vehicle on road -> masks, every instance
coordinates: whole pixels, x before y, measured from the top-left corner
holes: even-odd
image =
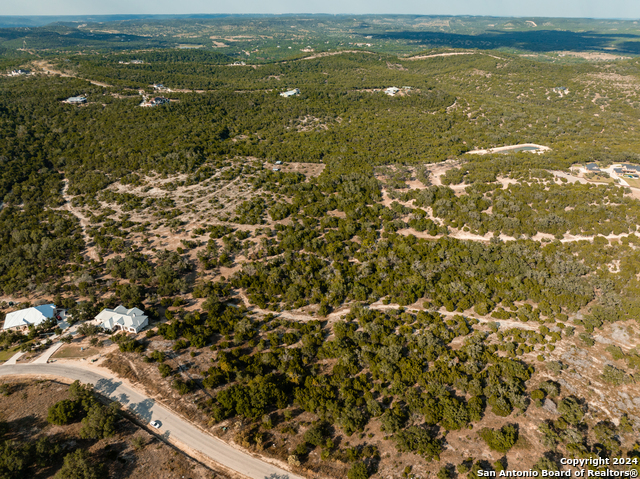
[[[149,423],[153,428],[158,429],[161,427],[161,423],[159,421],[155,421],[155,420]]]

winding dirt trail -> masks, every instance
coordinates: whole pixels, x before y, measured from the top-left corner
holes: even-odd
[[[80,77],[57,70],[55,70],[53,66],[44,60],[34,61],[35,65],[42,69],[42,72],[48,75],[59,75],[63,77],[74,78],[84,80],[94,85],[105,87],[112,87],[112,85],[105,83]]]
[[[281,318],[297,321],[325,320],[330,324],[339,320],[349,312],[351,306],[344,306],[330,313],[324,318],[312,315],[302,311],[284,311],[277,313],[262,309],[256,306],[252,306],[245,294],[239,291],[239,296],[250,311],[262,314],[273,314]],[[451,317],[459,315],[477,320],[481,323],[495,323],[501,328],[515,328],[538,331],[538,323],[530,324],[512,320],[502,320],[493,318],[489,316],[481,316],[471,313],[449,312],[442,308],[437,312],[446,317]],[[367,306],[368,309],[383,311],[398,309],[398,305],[391,304],[387,305],[383,304],[381,300]],[[425,309],[409,305],[404,307],[405,311],[418,312]]]
[[[64,184],[62,192],[62,195],[65,201],[64,205],[60,208],[67,211],[78,218],[81,226],[83,238],[86,246],[86,250],[87,254],[91,259],[98,260],[99,256],[94,246],[89,246],[94,243],[86,231],[89,224],[88,218],[77,208],[72,205],[72,198],[68,194],[69,180],[64,178]]]

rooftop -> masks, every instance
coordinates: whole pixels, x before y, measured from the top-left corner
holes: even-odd
[[[76,97],[71,97],[66,100],[65,99],[65,103],[85,103],[87,100],[87,98],[83,96],[74,96]]]
[[[128,309],[121,305],[112,310],[107,308],[103,310],[96,316],[96,320],[99,320],[105,329],[112,330],[118,325],[127,328],[134,328],[137,330],[147,322],[147,317],[142,310],[135,308]]]
[[[55,317],[57,310],[55,304],[48,304],[24,309],[9,313],[6,316],[3,328],[4,330],[17,327],[33,325],[35,326]]]
[[[287,97],[294,96],[300,94],[300,90],[297,88],[279,94],[283,97]]]

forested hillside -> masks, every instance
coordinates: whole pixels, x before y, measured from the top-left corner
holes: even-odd
[[[313,477],[478,477],[478,469],[561,469],[560,457],[626,457],[638,469],[640,417],[638,398],[640,286],[640,180],[584,173],[579,167],[595,161],[602,170],[621,163],[640,164],[638,126],[640,79],[637,59],[600,62],[549,62],[495,50],[431,51],[408,58],[381,52],[346,51],[254,63],[216,52],[166,49],[106,49],[4,58],[7,69],[28,68],[32,75],[0,76],[0,303],[8,313],[8,302],[54,301],[70,310],[76,323],[90,320],[102,307],[139,306],[153,319],[149,330],[136,336],[114,335],[109,367],[185,408],[184,413],[244,448],[287,461],[294,471]],[[470,155],[470,151],[522,144],[542,145],[549,150]],[[34,335],[0,333],[1,347],[31,349]],[[158,95],[171,101],[153,108],[140,105]],[[88,326],[82,332],[102,343],[107,336]],[[88,100],[76,106],[62,101],[79,94]],[[301,94],[283,98],[280,93],[296,87]],[[388,87],[400,88],[394,96],[384,93]]]

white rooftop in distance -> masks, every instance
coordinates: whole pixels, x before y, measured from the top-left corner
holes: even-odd
[[[295,88],[295,89],[280,93],[280,96],[284,97],[288,97],[295,96],[300,94],[300,90],[297,88]]]
[[[32,325],[36,326],[55,316],[56,312],[55,304],[40,305],[42,306],[33,307],[9,313],[6,316],[3,328],[4,330],[16,327],[27,326]]]

